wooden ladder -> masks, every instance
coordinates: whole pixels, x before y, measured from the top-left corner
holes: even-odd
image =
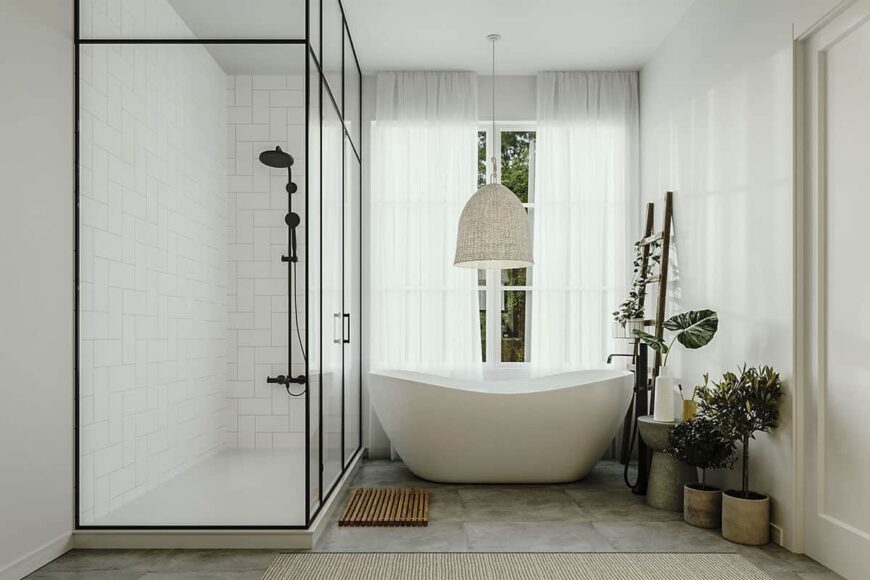
[[[657,242],[661,241],[661,250],[659,266],[659,276],[648,281],[648,284],[658,283],[658,293],[654,320],[645,320],[645,326],[655,326],[654,335],[659,339],[663,339],[663,335],[667,297],[669,259],[673,218],[673,192],[669,191],[665,195],[665,203],[663,219],[663,230],[653,234],[654,222],[654,203],[650,202],[646,207],[646,220],[644,236],[640,243],[643,248],[641,267],[641,274],[644,278],[648,272],[651,247]],[[660,351],[656,351],[651,375],[653,379],[658,376],[661,367],[662,355]],[[636,357],[640,341],[637,337],[634,341],[634,353]],[[650,400],[650,408],[654,408],[654,390]],[[645,296],[641,296],[640,307],[644,308]]]
[[[646,278],[649,271],[653,247],[657,242],[661,242],[661,251],[659,265],[659,276],[647,281],[648,284],[658,283],[658,293],[656,299],[656,309],[654,319],[644,319],[644,327],[654,327],[654,334],[659,340],[663,338],[667,293],[669,259],[673,218],[673,192],[667,191],[665,197],[662,229],[655,233],[655,205],[652,201],[646,205],[644,232],[640,244],[642,248],[642,256],[639,276]],[[624,423],[621,462],[626,465],[629,463],[633,445],[631,431],[636,428],[635,410],[643,411],[654,408],[655,400],[654,389],[650,389],[650,383],[637,387],[636,397],[648,397],[648,405],[641,405],[634,401],[629,409]],[[660,372],[662,359],[660,351],[655,353],[651,376],[653,382]],[[640,338],[634,338],[632,359],[635,363],[635,373],[639,372],[638,366],[640,347]],[[639,306],[642,311],[645,306],[645,294],[639,298]],[[639,457],[646,455],[640,452],[645,445],[638,439]],[[642,378],[647,376],[647,370],[643,368]],[[645,490],[645,482],[641,485]]]

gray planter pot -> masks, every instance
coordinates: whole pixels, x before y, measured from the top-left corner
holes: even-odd
[[[722,524],[722,490],[717,488],[702,489],[700,484],[689,484],[684,487],[684,505],[683,516],[686,523],[697,527],[710,529],[719,528]]]
[[[742,498],[739,491],[729,490],[722,494],[722,534],[725,539],[740,544],[757,546],[767,544],[769,540],[769,530],[770,506],[769,497],[763,494],[751,493],[750,498]]]

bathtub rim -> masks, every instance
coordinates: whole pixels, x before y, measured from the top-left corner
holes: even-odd
[[[562,391],[634,376],[632,371],[620,369],[596,368],[583,368],[529,377],[498,379],[476,379],[452,377],[419,371],[396,369],[375,369],[367,371],[369,375],[410,382],[429,387],[443,388],[455,391],[492,395],[519,395]]]

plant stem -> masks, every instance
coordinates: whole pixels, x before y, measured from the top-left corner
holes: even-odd
[[[662,362],[662,366],[666,366],[667,364],[668,358],[671,352],[674,342],[676,342],[678,334],[677,336],[676,334],[668,346],[667,348],[667,352],[665,352],[664,357]]]
[[[702,469],[702,488],[706,489],[706,469]]]
[[[749,498],[749,467],[748,463],[749,459],[749,436],[744,434],[743,440],[742,475],[743,482],[742,480],[743,494],[744,498]]]

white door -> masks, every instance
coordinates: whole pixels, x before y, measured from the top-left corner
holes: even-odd
[[[799,212],[803,210],[805,238],[800,255],[803,269],[804,377],[804,552],[850,580],[870,579],[870,332],[870,0],[858,0],[802,42],[803,101],[804,138],[804,187]]]

